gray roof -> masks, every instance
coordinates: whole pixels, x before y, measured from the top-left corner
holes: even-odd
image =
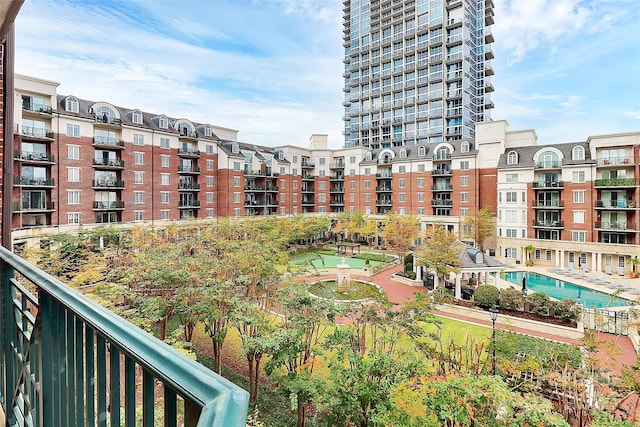
[[[462,269],[487,268],[501,268],[505,267],[505,264],[490,256],[484,253],[479,250],[465,244],[464,249],[460,256],[461,265]],[[483,256],[483,263],[477,263],[475,262],[477,254],[479,254],[480,252]]]
[[[567,143],[540,145],[532,146],[507,148],[500,157],[498,164],[498,169],[504,168],[509,169],[511,168],[516,169],[518,168],[529,169],[534,167],[534,155],[539,152],[542,152],[550,148],[554,148],[558,150],[562,153],[562,166],[571,165],[591,164],[596,162],[591,157],[589,147],[587,142],[572,142]],[[585,153],[585,160],[572,160],[572,149],[577,146],[583,146]],[[507,157],[509,152],[516,152],[518,155],[518,164],[507,164]]]
[[[390,163],[403,163],[409,161],[432,160],[435,153],[435,149],[439,144],[430,143],[426,144],[413,145],[402,147],[395,147],[383,148],[371,150],[371,160],[364,160],[359,164],[364,165],[373,165],[378,164],[379,157],[382,152],[390,150],[394,153],[394,158]],[[452,158],[459,157],[477,156],[477,151],[474,147],[474,143],[470,141],[466,141],[470,146],[470,151],[462,153],[461,146],[464,140],[458,140],[456,141],[449,141],[445,142],[453,147]],[[401,157],[400,154],[402,150],[406,151],[406,157]],[[422,146],[425,150],[424,155],[419,155]]]

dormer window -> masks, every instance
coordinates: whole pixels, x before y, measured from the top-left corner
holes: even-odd
[[[371,161],[372,159],[372,154],[370,151],[365,154],[365,160],[367,161]]]
[[[132,122],[135,124],[142,124],[143,122],[142,114],[140,111],[136,110],[132,112]]]
[[[190,127],[185,123],[180,123],[179,128],[179,134],[182,136],[189,136],[190,134]]]
[[[470,150],[470,145],[469,141],[462,141],[461,146],[461,152],[464,153],[468,153]]]
[[[237,142],[233,142],[231,146],[231,152],[235,154],[238,154],[240,150],[239,149],[239,144]]]
[[[509,165],[513,165],[518,164],[518,153],[514,151],[510,151],[507,155],[507,164]]]
[[[577,146],[573,148],[572,153],[572,160],[585,160],[585,150],[583,146]]]
[[[406,148],[402,147],[399,152],[399,157],[402,158],[406,158],[407,156],[407,152]]]
[[[78,113],[79,111],[79,103],[78,99],[72,96],[70,96],[66,98],[65,103],[65,110],[68,112]]]
[[[159,128],[163,129],[167,129],[168,127],[168,118],[165,116],[160,116],[159,121]]]
[[[206,137],[210,137],[212,136],[212,132],[211,127],[207,125],[204,129],[204,136]]]
[[[426,147],[422,146],[418,148],[418,154],[421,158],[422,157],[426,156]]]

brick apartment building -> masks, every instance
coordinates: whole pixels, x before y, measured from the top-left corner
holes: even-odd
[[[640,132],[590,137],[587,141],[538,146],[535,130],[510,131],[507,121],[477,123],[475,140],[459,140],[375,149],[361,145],[329,150],[326,135],[312,135],[309,146],[266,147],[237,141],[237,130],[90,100],[57,94],[57,83],[17,74],[15,94],[14,161],[12,221],[14,243],[49,232],[106,224],[161,223],[174,220],[268,215],[319,214],[360,211],[370,215],[393,213],[419,215],[423,224],[442,223],[462,237],[461,219],[488,205],[497,219],[497,238],[488,245],[499,258],[524,262],[524,246],[535,245],[534,259],[541,264],[586,266],[597,271],[629,270],[629,258],[640,253],[640,216],[637,205],[640,196],[638,187]]]

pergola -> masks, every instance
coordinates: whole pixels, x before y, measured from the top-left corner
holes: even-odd
[[[337,244],[337,249],[339,254],[347,254],[348,247],[351,251],[351,256],[355,255],[355,251],[357,248],[357,253],[360,254],[360,252],[361,244],[357,243],[346,243],[342,242]]]

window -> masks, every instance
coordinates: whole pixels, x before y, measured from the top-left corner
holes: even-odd
[[[460,170],[469,170],[469,161],[461,161],[460,164]]]
[[[170,183],[170,174],[166,173],[161,173],[161,185],[169,185]]]
[[[206,203],[213,203],[214,199],[214,193],[212,192],[207,192],[205,196],[206,198]]]
[[[166,148],[166,149],[170,148],[170,139],[168,138],[161,137],[160,140],[160,147],[162,148]]]
[[[462,141],[461,146],[461,152],[464,153],[468,153],[470,150],[470,145],[469,141]]]
[[[280,179],[280,189],[285,189],[286,187],[286,181],[284,179]]]
[[[168,204],[170,201],[170,192],[166,191],[162,191],[160,192],[161,198],[161,203],[164,204]]]
[[[144,135],[142,134],[133,133],[133,144],[139,146],[144,146]]]
[[[298,201],[298,194],[296,193],[294,194],[292,194],[292,201],[293,203],[297,203]]]
[[[80,158],[80,146],[76,145],[67,145],[68,157],[69,160],[79,160]]]
[[[517,252],[517,248],[505,248],[505,257],[508,258],[517,259],[518,256]]]
[[[355,194],[351,193],[349,196],[349,199],[350,203],[354,203],[355,201]]]
[[[144,153],[140,152],[134,152],[134,164],[137,165],[144,165]]]
[[[405,193],[399,193],[398,196],[398,200],[400,203],[404,203],[405,201]]]
[[[78,99],[72,96],[70,96],[66,98],[65,103],[65,110],[68,112],[78,113],[79,111],[79,104]]]
[[[142,191],[134,191],[134,204],[143,204],[144,202],[144,192]]]
[[[80,168],[74,167],[69,167],[67,168],[68,172],[68,182],[80,182]]]
[[[205,213],[207,218],[212,218],[214,214],[214,209],[212,208],[206,208]]]
[[[416,193],[417,197],[417,201],[420,202],[424,202],[424,194],[425,193],[420,192]]]
[[[584,224],[585,222],[585,211],[575,210],[573,212],[573,222],[576,224]]]
[[[212,136],[212,132],[211,127],[207,125],[207,126],[204,127],[204,136],[206,137],[210,137]]]
[[[323,182],[318,182],[318,189],[321,190],[326,190],[326,182],[322,181]]]
[[[324,157],[320,157],[322,158],[319,158],[319,165],[321,165],[321,166],[326,164],[326,159]]]
[[[422,146],[420,146],[418,150],[418,156],[420,156],[422,157],[426,155],[426,147]]]
[[[586,232],[584,231],[572,231],[571,236],[572,234],[572,241],[577,242],[586,242]]]
[[[464,217],[469,215],[469,208],[460,208],[460,216]]]
[[[425,215],[425,208],[418,208],[417,210],[417,214],[420,215]]]
[[[577,146],[572,149],[572,160],[585,160],[585,150],[583,146]]]
[[[241,183],[241,178],[237,176],[235,176],[233,182],[234,182],[233,186],[236,187],[240,187]]]
[[[506,182],[509,183],[517,183],[519,179],[517,173],[509,173],[511,174],[506,174]]]
[[[298,181],[294,181],[296,180],[292,181],[292,189],[294,189],[294,190],[298,188]]]
[[[461,192],[460,195],[461,196],[460,198],[461,202],[468,202],[469,200],[469,193],[467,192]]]
[[[545,260],[547,261],[551,261],[552,259],[552,251],[548,250],[546,250],[545,253]]]
[[[350,156],[350,163],[352,164],[356,163],[356,156]]]
[[[233,163],[233,170],[236,171],[240,171],[241,169],[241,163],[236,161],[236,162]]]
[[[370,203],[370,193],[365,193],[364,196],[364,201],[368,203],[369,201]]]
[[[417,187],[420,188],[424,188],[425,184],[425,178],[417,178]]]
[[[406,166],[404,165],[400,166],[399,167],[399,173],[406,173]]]
[[[136,210],[135,212],[134,210],[134,221],[143,221],[144,219],[144,211],[140,210]]]
[[[402,147],[399,152],[399,157],[402,158],[406,158],[407,156],[407,151],[405,147]]]
[[[280,202],[285,202],[285,193],[280,193]]]
[[[168,127],[168,120],[166,116],[160,116],[159,121],[159,127],[162,129],[167,129]]]
[[[585,191],[583,190],[574,190],[573,193],[573,202],[576,203],[584,203]]]
[[[517,192],[513,191],[513,192],[510,191],[505,193],[506,197],[506,202],[509,203],[513,203],[517,202]]]
[[[241,214],[241,209],[239,208],[234,208],[234,215],[235,217],[239,217]]]
[[[366,189],[370,189],[371,187],[371,181],[369,180],[365,180],[364,183],[364,188]]]
[[[424,164],[418,164],[417,169],[418,172],[421,173],[425,172],[426,168],[426,165]]]
[[[161,167],[163,167],[165,168],[170,166],[170,156],[168,155],[161,155]]]
[[[325,177],[326,175],[326,171],[324,170],[320,170],[319,173],[319,177]]]
[[[214,176],[207,176],[206,179],[206,186],[209,187],[213,187]]]
[[[322,203],[326,202],[326,194],[319,194],[318,197],[318,202],[322,202]]]
[[[137,110],[132,113],[132,122],[135,124],[141,124],[143,123],[142,114],[140,111]]]
[[[349,184],[349,188],[353,190],[354,188],[355,190],[355,181],[350,181]]]
[[[161,220],[169,220],[170,218],[170,210],[162,210],[160,211],[161,215]]]
[[[401,188],[405,188],[406,180],[403,178],[398,180],[398,187]]]
[[[80,213],[78,212],[71,212],[67,213],[67,223],[71,225],[76,225],[80,224]]]
[[[574,179],[572,179],[574,183],[584,183],[585,181],[585,172],[583,171],[574,171],[572,174],[573,178]]]
[[[80,204],[80,191],[78,190],[69,190],[67,191],[68,195],[68,204],[72,205],[75,204]]]
[[[66,129],[66,136],[71,137],[80,137],[80,126],[76,124],[67,124]]]
[[[513,165],[518,163],[518,154],[514,151],[510,151],[507,155],[507,164],[509,165]]]
[[[213,170],[214,168],[214,161],[210,159],[207,159],[206,162],[206,170]]]
[[[234,193],[233,194],[233,202],[236,203],[240,203],[241,193],[237,192],[236,192]]]
[[[140,171],[135,171],[134,174],[134,184],[144,184],[144,172]]]
[[[371,168],[365,168],[364,171],[364,175],[371,175]]]
[[[506,216],[505,221],[508,222],[517,222],[517,210],[506,210],[505,213]]]
[[[292,158],[292,163],[298,163],[298,157],[297,155],[293,155]]]
[[[349,171],[349,175],[351,176],[355,176],[356,172],[356,169],[350,169]]]
[[[206,144],[205,146],[205,150],[206,154],[213,154],[214,152],[214,145],[210,144]]]
[[[286,171],[285,167],[280,167],[280,174],[283,175],[284,175]],[[325,171],[320,171],[323,172]],[[323,176],[322,174],[321,176]]]
[[[460,177],[460,186],[465,187],[467,187],[469,184],[469,176],[465,175]]]

